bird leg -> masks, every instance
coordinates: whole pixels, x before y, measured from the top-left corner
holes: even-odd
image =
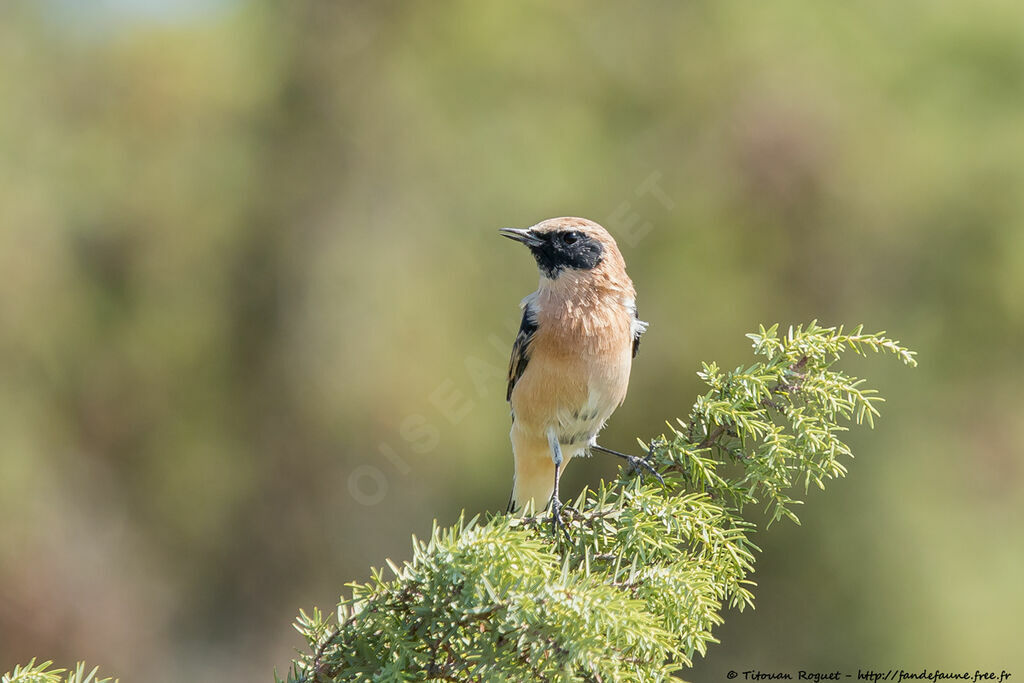
[[[561,511],[562,505],[560,501],[559,490],[560,469],[563,462],[563,458],[561,448],[557,438],[553,433],[549,433],[549,444],[553,461],[555,466],[554,471],[554,486],[550,504],[552,515],[552,534],[557,538],[559,528],[565,535],[567,540],[569,540],[568,532],[565,529],[561,519]]]
[[[594,443],[589,446],[592,450],[596,450],[619,457],[630,463],[630,471],[638,473],[643,479],[643,469],[645,469],[655,476],[662,485],[664,485],[664,481],[662,477],[650,463],[649,460],[654,453],[650,453],[645,457],[634,456],[609,449]]]

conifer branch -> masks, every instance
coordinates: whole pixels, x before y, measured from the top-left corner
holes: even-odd
[[[50,660],[37,664],[35,659],[31,659],[25,666],[17,666],[10,672],[0,676],[0,683],[118,683],[117,679],[97,677],[97,667],[87,671],[84,663],[79,662],[74,670],[54,669]]]
[[[664,477],[664,486],[627,476],[584,492],[565,509],[568,539],[550,537],[545,515],[462,520],[453,528],[436,527],[427,542],[414,542],[413,559],[399,567],[389,562],[391,578],[377,569],[369,583],[352,585],[352,596],[339,604],[336,629],[317,611],[301,613],[296,628],[307,637],[311,653],[294,661],[288,683],[396,678],[404,680],[668,680],[706,651],[725,606],[741,609],[753,603],[750,577],[757,548],[747,537],[753,525],[741,516],[747,504],[764,502],[772,521],[785,517],[798,521],[791,507],[802,502],[790,496],[795,483],[819,485],[846,472],[842,459],[853,454],[840,437],[850,422],[872,424],[880,398],[859,380],[833,368],[844,351],[892,353],[908,365],[916,365],[913,352],[881,334],[820,327],[814,322],[779,333],[777,325],[749,335],[759,361],[724,373],[715,363],[704,364],[698,374],[710,389],[695,402],[685,422],[645,444],[651,462]]]
[[[748,504],[764,504],[771,523],[784,517],[799,522],[793,511],[799,491],[844,475],[851,450],[842,438],[850,423],[872,425],[882,399],[862,381],[835,368],[843,353],[891,353],[908,365],[917,365],[912,351],[883,335],[820,327],[815,322],[780,333],[777,325],[750,335],[757,361],[727,372],[708,362],[697,373],[708,386],[684,420],[642,446],[665,482],[646,482],[621,470],[620,479],[585,490],[564,509],[568,539],[551,537],[546,515],[475,517],[444,529],[436,525],[427,541],[414,540],[412,560],[373,572],[369,582],[354,585],[330,618],[317,609],[299,614],[296,624],[309,649],[292,663],[287,683],[393,680],[492,681],[670,681],[698,655],[705,655],[725,606],[741,610],[754,603],[750,578],[758,548],[747,538],[754,525],[742,516]],[[82,669],[67,677],[34,662],[3,677],[1,683],[102,683]]]

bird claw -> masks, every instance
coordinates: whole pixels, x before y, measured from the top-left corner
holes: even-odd
[[[561,517],[561,512],[564,505],[556,498],[552,498],[551,503],[551,515],[552,535],[557,542],[559,529],[562,533],[566,541],[570,542],[571,538]]]
[[[661,474],[651,465],[650,460],[654,454],[649,454],[645,457],[633,456],[629,456],[625,459],[630,463],[630,473],[639,475],[642,483],[645,469],[649,472],[664,486],[665,482]]]

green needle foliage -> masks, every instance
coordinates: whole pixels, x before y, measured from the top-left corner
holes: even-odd
[[[695,403],[687,418],[644,446],[666,485],[627,476],[584,493],[562,511],[568,536],[553,538],[547,516],[473,518],[450,528],[435,527],[428,541],[414,540],[413,558],[400,567],[388,562],[390,572],[375,571],[367,584],[350,584],[351,597],[343,598],[333,619],[316,610],[301,613],[296,625],[310,649],[294,662],[286,681],[611,681],[668,681],[706,650],[725,605],[741,609],[752,604],[751,581],[756,548],[747,537],[754,525],[741,516],[747,504],[765,504],[770,523],[784,517],[797,521],[793,485],[824,487],[825,481],[846,474],[845,457],[853,455],[842,437],[850,422],[872,424],[881,398],[861,381],[834,368],[843,353],[892,353],[908,365],[916,365],[913,352],[883,335],[820,327],[815,322],[779,334],[778,325],[750,334],[757,362],[728,372],[706,363],[698,374],[710,388]]]
[[[106,678],[98,678],[96,668],[86,672],[85,663],[78,663],[74,671],[67,671],[63,669],[51,669],[52,662],[48,661],[37,664],[34,659],[24,666],[16,666],[12,672],[0,676],[0,683],[117,683],[116,679]]]

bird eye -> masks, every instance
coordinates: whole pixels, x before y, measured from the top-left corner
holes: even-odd
[[[579,240],[579,234],[573,231],[562,234],[562,240],[565,244],[569,245],[573,244]]]

